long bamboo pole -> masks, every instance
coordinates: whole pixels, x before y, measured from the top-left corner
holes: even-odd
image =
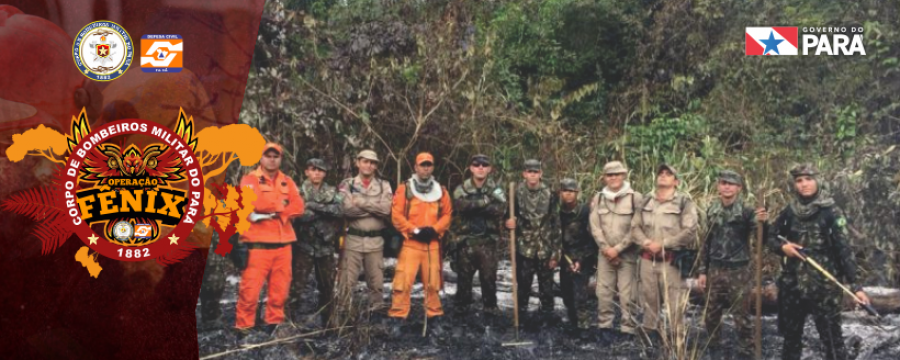
[[[510,229],[510,238],[509,243],[511,267],[512,271],[512,295],[514,306],[514,328],[516,340],[517,342],[519,339],[519,320],[518,287],[517,283],[516,254],[516,250],[515,246],[516,242],[515,235],[515,229]],[[515,220],[515,192],[516,182],[510,182],[509,189],[509,207],[510,219]]]
[[[755,339],[755,358],[758,360],[762,359],[762,280],[762,257],[764,222],[760,220],[757,226],[756,236],[755,261],[756,265],[755,274],[756,296],[755,303],[756,309],[754,341]],[[761,185],[757,198],[757,208],[765,207],[765,196],[764,189]]]

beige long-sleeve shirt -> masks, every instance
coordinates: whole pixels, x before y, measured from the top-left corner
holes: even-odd
[[[344,179],[338,189],[343,195],[343,213],[349,227],[362,231],[381,231],[390,221],[391,208],[393,195],[391,185],[385,180],[373,178],[367,187],[361,178],[358,174],[355,178]],[[380,235],[363,237],[348,234],[345,239],[344,249],[365,253],[383,250],[384,240]]]
[[[632,235],[634,239],[634,243],[640,246],[646,246],[652,241],[660,242],[665,250],[673,249],[696,248],[695,242],[698,225],[698,216],[696,206],[688,196],[676,191],[671,197],[662,201],[658,200],[655,193],[648,193],[649,201],[635,216],[632,223]]]
[[[613,202],[600,194],[596,194],[592,202],[593,206],[589,219],[591,232],[600,250],[603,251],[609,248],[614,248],[624,259],[633,259],[636,255],[636,251],[628,251],[634,243],[631,228],[635,213],[639,212],[643,203],[643,195],[632,190],[619,195]]]

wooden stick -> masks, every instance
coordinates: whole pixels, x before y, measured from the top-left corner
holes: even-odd
[[[516,266],[515,229],[510,229],[510,238],[509,242],[512,276],[512,295],[514,306],[514,329],[517,342],[519,338],[518,332],[519,326],[519,316],[518,291]],[[509,199],[509,205],[510,219],[515,221],[515,192],[516,182],[510,182],[509,191],[510,194]]]
[[[855,302],[859,304],[871,315],[875,316],[876,318],[880,318],[880,314],[869,304],[863,304],[860,298],[851,290],[843,284],[815,260],[805,255],[804,249],[798,249],[799,257],[800,259],[815,268],[829,280],[835,284],[852,298]],[[783,243],[790,243],[790,241],[784,237],[780,235],[778,237]]]
[[[762,336],[761,332],[762,328],[762,259],[763,235],[764,221],[759,221],[757,225],[756,238],[756,249],[755,259],[756,267],[755,272],[756,296],[755,301],[756,309],[754,342],[755,340],[755,359],[762,360],[762,346],[761,342]],[[757,207],[765,207],[765,196],[763,187],[761,185],[757,201]]]
[[[280,343],[287,342],[301,338],[307,337],[323,333],[329,331],[341,328],[330,329],[320,330],[309,333],[301,334],[289,337],[256,344],[247,344],[242,346],[242,348],[234,349],[204,356],[198,360],[206,360],[221,357],[230,354],[268,346]]]
[[[517,342],[507,343],[503,343],[500,345],[506,347],[511,346],[528,346],[533,345],[533,342],[529,341],[524,341],[526,342]]]

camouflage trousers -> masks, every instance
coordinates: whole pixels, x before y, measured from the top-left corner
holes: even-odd
[[[595,272],[597,260],[597,256],[591,256],[581,260],[579,272],[575,272],[571,271],[569,261],[563,260],[560,264],[561,269],[560,276],[560,285],[563,301],[567,309],[567,313],[570,324],[575,325],[580,329],[585,329],[589,328],[591,320],[591,309],[588,305],[589,293],[587,288],[590,278]]]
[[[221,301],[226,283],[227,271],[231,266],[227,258],[214,253],[214,251],[219,243],[219,236],[217,232],[213,232],[211,243],[209,248],[199,296],[201,321],[207,323],[218,319],[222,316]]]
[[[314,257],[303,251],[295,244],[293,249],[292,264],[292,270],[293,274],[288,307],[292,320],[297,321],[296,315],[299,314],[304,293],[310,274],[314,271],[316,284],[318,292],[318,301],[316,309],[322,311],[322,318],[327,321],[332,313],[333,305],[334,286],[336,281],[335,274],[335,263],[333,255],[329,255],[320,257]]]
[[[454,299],[456,311],[465,311],[472,302],[473,279],[476,272],[478,272],[482,295],[483,309],[497,309],[497,251],[495,243],[483,244],[463,247],[454,254],[453,267],[458,274],[457,289]]]
[[[752,348],[751,307],[752,309],[751,282],[752,269],[746,266],[733,269],[710,268],[707,277],[707,312],[705,320],[705,325],[710,337],[710,344],[716,344],[719,340],[718,335],[721,330],[723,313],[728,312],[732,314],[738,335],[738,347],[745,352],[749,352]]]
[[[554,310],[553,278],[553,270],[548,267],[548,259],[528,258],[516,253],[516,271],[518,291],[517,295],[520,315],[527,312],[532,285],[536,274],[539,288],[540,310],[545,313],[549,313]]]
[[[847,359],[841,328],[841,310],[842,294],[840,290],[830,289],[819,291],[808,291],[806,296],[798,287],[796,283],[787,283],[780,278],[778,285],[778,300],[779,306],[778,321],[779,331],[784,338],[782,354],[782,360],[800,360],[803,347],[802,338],[805,321],[808,315],[812,316],[818,333],[825,350],[825,360],[843,360]]]

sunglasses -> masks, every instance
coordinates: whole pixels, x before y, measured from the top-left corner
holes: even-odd
[[[418,165],[421,167],[432,167],[433,165],[433,163],[429,162],[424,162]]]
[[[540,171],[538,170],[527,170],[524,172],[529,173],[540,173]]]
[[[489,164],[479,163],[474,163],[469,165],[472,167],[479,168],[487,168],[491,166]]]

